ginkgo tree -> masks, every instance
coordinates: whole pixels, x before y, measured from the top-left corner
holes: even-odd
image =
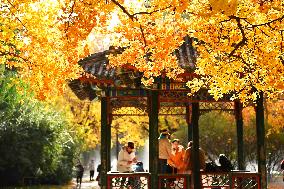
[[[284,27],[284,5],[282,0],[159,0],[70,0],[25,0],[21,1],[11,0],[1,0],[1,33],[1,45],[0,54],[1,62],[19,69],[20,76],[26,79],[39,97],[43,99],[47,97],[61,92],[65,85],[65,81],[79,77],[82,73],[76,61],[88,54],[86,38],[91,31],[111,36],[111,46],[126,48],[121,54],[115,56],[109,55],[110,64],[117,67],[127,64],[131,64],[143,73],[143,83],[150,86],[156,77],[165,74],[170,78],[176,79],[184,70],[179,66],[177,56],[173,53],[184,41],[184,37],[188,36],[195,39],[194,47],[198,54],[195,69],[199,77],[187,82],[193,93],[202,88],[207,88],[212,95],[217,99],[228,93],[233,94],[232,99],[239,98],[243,102],[256,99],[260,91],[272,98],[276,97],[284,91],[283,43]]]
[[[86,23],[85,29],[80,32],[76,33],[75,28],[71,26],[65,25],[66,20],[73,20],[75,13],[69,15],[66,7],[71,6],[72,9],[72,4],[66,4],[62,1],[49,0],[45,1],[39,1],[29,0],[25,1],[1,0],[0,3],[0,38],[1,42],[0,51],[0,62],[5,64],[9,67],[13,67],[17,69],[21,78],[29,84],[39,99],[42,99],[62,93],[68,79],[77,78],[81,72],[77,62],[80,56],[84,54],[84,41],[91,29],[87,29],[91,22]],[[84,18],[80,18],[82,23]]]

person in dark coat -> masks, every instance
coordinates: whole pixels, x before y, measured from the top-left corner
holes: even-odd
[[[90,181],[93,181],[94,179],[94,168],[95,170],[94,160],[91,160],[90,165],[89,163],[90,177]]]
[[[78,186],[80,184],[81,186],[83,174],[84,172],[84,168],[80,161],[78,159],[78,162],[75,167],[76,167],[76,181]]]
[[[98,181],[98,185],[101,186],[101,165],[100,163],[97,167],[97,170],[98,174],[96,178],[96,181]]]

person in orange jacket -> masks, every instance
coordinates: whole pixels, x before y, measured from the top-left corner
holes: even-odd
[[[169,159],[168,160],[168,164],[173,168],[172,173],[183,173],[184,171],[184,160],[185,150],[183,146],[181,145],[180,144],[180,140],[178,139],[173,139],[172,142],[172,152]]]

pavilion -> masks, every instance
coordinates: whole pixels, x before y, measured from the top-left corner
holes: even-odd
[[[188,180],[193,184],[195,189],[204,188],[213,188],[212,186],[205,187],[202,180],[205,173],[200,172],[199,165],[199,130],[198,123],[200,115],[204,112],[215,110],[229,111],[234,113],[236,122],[237,142],[237,158],[239,170],[245,170],[244,160],[243,133],[242,104],[238,101],[230,101],[230,94],[217,101],[209,94],[207,89],[203,89],[191,96],[186,95],[190,92],[185,82],[199,76],[193,73],[197,56],[196,52],[192,46],[193,39],[186,37],[184,44],[174,52],[178,58],[180,66],[185,69],[185,73],[180,75],[181,81],[177,81],[170,79],[163,75],[156,79],[152,86],[147,88],[141,84],[141,80],[142,74],[138,72],[135,68],[128,64],[120,68],[112,68],[108,69],[108,60],[107,55],[120,53],[124,49],[119,49],[111,48],[105,51],[93,54],[79,61],[80,66],[84,69],[85,73],[80,79],[71,81],[69,85],[75,94],[81,99],[88,99],[92,100],[100,95],[101,105],[101,150],[102,188],[111,188],[110,184],[111,180],[115,175],[108,173],[111,169],[110,153],[111,147],[111,124],[114,116],[127,116],[140,115],[149,117],[149,139],[152,143],[149,146],[149,166],[148,181],[152,188],[156,188],[159,184],[163,176],[158,174],[158,115],[184,115],[187,121],[188,127],[188,138],[193,141],[193,159],[196,163],[193,168],[193,173],[191,177],[191,182],[188,177],[178,176]],[[257,143],[258,167],[258,174],[243,174],[236,175],[229,182],[230,188],[251,188],[240,184],[236,184],[234,178],[241,177],[241,180],[247,178],[258,180],[252,188],[266,188],[266,160],[264,140],[265,139],[264,120],[263,95],[261,94],[255,103]],[[119,110],[123,107],[135,107],[135,111],[125,113]],[[185,185],[180,188],[189,188]],[[117,177],[121,176],[117,173]]]

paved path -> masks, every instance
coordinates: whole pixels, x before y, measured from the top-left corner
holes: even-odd
[[[70,189],[100,189],[99,185],[98,187],[98,182],[96,181],[90,181],[89,178],[89,171],[84,171],[84,173],[81,186],[79,184],[77,187],[76,183],[76,179],[74,178],[72,181],[72,187],[71,185]],[[94,179],[96,178],[97,174],[96,172]]]
[[[82,184],[78,186],[76,186],[76,181],[74,180],[75,181],[73,185],[70,189],[100,189],[100,188],[97,183],[97,181],[93,181],[83,180]]]

